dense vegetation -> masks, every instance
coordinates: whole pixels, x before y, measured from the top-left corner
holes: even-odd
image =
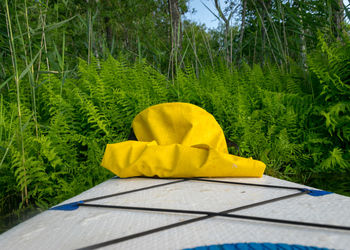
[[[106,144],[126,140],[129,134],[131,121],[138,112],[153,104],[176,101],[188,102],[201,106],[214,115],[224,130],[226,137],[240,145],[240,155],[262,160],[267,164],[267,174],[344,194],[350,195],[350,51],[349,26],[343,22],[349,11],[338,1],[271,1],[228,1],[228,6],[222,10],[219,4],[212,11],[223,23],[217,30],[208,30],[202,25],[175,18],[188,11],[187,1],[164,0],[144,1],[67,1],[57,2],[6,0],[0,4],[0,176],[0,213],[2,217],[20,208],[33,207],[46,208],[93,186],[112,175],[99,166]],[[232,15],[241,20],[239,26],[232,26]]]

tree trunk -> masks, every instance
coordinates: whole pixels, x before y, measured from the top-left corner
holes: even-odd
[[[113,31],[111,24],[111,18],[109,13],[108,12],[104,15],[103,20],[103,21],[105,32],[105,36],[106,42],[110,50],[112,50]],[[101,4],[102,10],[109,10],[113,8],[113,6],[110,1],[103,1],[99,4]],[[103,11],[102,12],[103,14]]]
[[[179,8],[179,1],[177,0],[168,0],[169,11],[170,15],[171,23],[171,44],[170,63],[169,61],[171,72],[173,77],[174,76],[176,68],[179,62],[181,62],[181,45],[182,41],[181,20],[181,16]]]
[[[244,33],[245,27],[246,12],[247,8],[247,0],[242,0],[242,14],[241,23],[240,36],[240,40],[239,44],[240,48],[240,56],[242,59],[243,49],[242,45]]]
[[[344,20],[344,4],[342,0],[335,0],[332,2],[333,24],[333,31],[338,40],[340,40],[340,35],[342,32],[342,24]]]
[[[287,36],[286,31],[286,23],[285,16],[284,12],[285,13],[281,3],[279,0],[279,4],[282,16],[283,33],[284,47],[284,51],[286,59],[287,58],[289,57],[288,44]],[[288,65],[288,62],[287,63]]]
[[[104,21],[106,33],[106,38],[107,44],[110,48],[111,50],[113,36],[112,31],[112,29],[110,23],[110,18],[108,17],[104,17]]]
[[[265,17],[265,12],[264,8],[262,8],[261,21],[262,22],[261,27],[261,38],[262,36],[261,43],[261,50],[260,59],[261,65],[262,67],[265,63],[264,62],[265,55],[264,57],[265,51],[265,45],[266,35],[264,27]],[[264,1],[265,0],[260,0],[260,2]],[[262,2],[261,5],[263,4]]]
[[[219,16],[225,24],[225,38],[224,43],[226,54],[226,60],[228,63],[232,63],[232,57],[230,60],[230,52],[228,44],[229,44],[229,40],[228,42],[229,36],[230,24],[230,20],[233,14],[233,12],[230,13],[229,17],[226,18],[222,10],[221,9],[220,5],[218,0],[214,0],[215,6],[219,14]]]
[[[232,62],[230,60],[229,45],[229,32],[230,26],[228,21],[226,24],[225,22],[225,43],[226,55],[226,59],[228,63]]]
[[[260,3],[262,7],[261,22],[262,22],[261,29],[262,38],[261,49],[261,65],[263,66],[265,63],[265,51],[267,31],[266,29],[265,22],[266,16],[268,15],[267,11],[271,8],[271,0],[260,0]]]
[[[300,54],[301,64],[304,69],[306,69],[307,65],[306,64],[306,55],[307,53],[306,48],[305,31],[302,16],[302,10],[300,4],[301,3],[297,3],[298,7],[298,17],[300,21],[300,36],[299,34],[300,40]]]

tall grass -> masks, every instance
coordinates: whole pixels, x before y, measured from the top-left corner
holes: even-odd
[[[22,203],[25,199],[25,201],[28,206],[28,193],[26,173],[27,171],[25,165],[24,142],[23,136],[22,117],[21,109],[20,86],[20,81],[19,77],[16,52],[14,44],[14,40],[13,36],[12,27],[8,4],[8,0],[5,1],[6,13],[6,17],[7,31],[10,39],[9,44],[11,55],[12,63],[14,75],[14,80],[16,85],[17,107],[18,116],[19,130],[20,149],[22,154],[21,155],[21,167],[23,170],[23,177],[20,183],[22,191]],[[21,75],[23,77],[24,70]],[[28,65],[27,68],[28,70]]]

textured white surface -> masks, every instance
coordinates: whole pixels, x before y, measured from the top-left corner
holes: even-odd
[[[197,215],[189,215],[84,207],[71,211],[60,211],[52,210],[46,211],[28,220],[0,235],[0,249],[74,249],[83,247],[177,222],[197,217]],[[313,228],[226,218],[215,217],[109,246],[103,249],[179,249],[206,245],[245,242],[266,242],[296,244],[341,249],[349,249],[350,243],[350,233],[344,231]],[[299,191],[194,181],[185,182],[91,202],[95,204],[101,204],[199,210],[218,212],[298,192]],[[335,194],[318,197],[305,195],[239,211],[236,214],[339,225],[350,226],[350,198]],[[65,202],[66,203],[139,188],[173,181],[175,180],[135,178],[137,179],[111,179]],[[222,179],[230,181],[301,187],[301,185],[266,176],[262,178],[238,179],[228,178]]]

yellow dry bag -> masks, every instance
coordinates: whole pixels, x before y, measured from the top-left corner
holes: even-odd
[[[265,163],[249,158],[245,158],[229,154],[223,131],[213,116],[200,107],[186,103],[165,103],[149,107],[138,114],[134,119],[132,123],[132,127],[138,141],[127,141],[119,143],[107,145],[101,165],[122,178],[138,176],[177,177],[261,177],[265,169]]]

